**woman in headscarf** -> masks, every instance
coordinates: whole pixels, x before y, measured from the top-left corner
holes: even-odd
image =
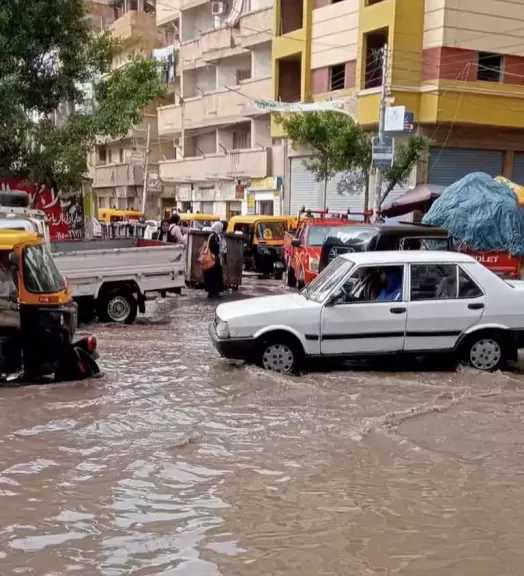
[[[215,265],[204,272],[204,280],[205,288],[208,293],[208,297],[211,298],[218,296],[224,289],[223,277],[222,258],[224,253],[225,239],[223,235],[223,224],[220,222],[215,222],[211,228],[212,231],[208,241],[209,243],[209,250],[215,257]]]

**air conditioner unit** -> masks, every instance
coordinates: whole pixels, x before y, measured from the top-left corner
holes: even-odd
[[[220,16],[224,14],[226,10],[226,3],[225,1],[213,0],[211,3],[211,10],[212,16]]]

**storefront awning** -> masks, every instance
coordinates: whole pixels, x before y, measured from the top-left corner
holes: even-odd
[[[444,186],[429,184],[421,184],[401,196],[391,203],[385,206],[382,210],[382,215],[386,217],[394,217],[404,215],[417,210],[423,210],[429,207],[431,203],[441,195],[445,188]]]

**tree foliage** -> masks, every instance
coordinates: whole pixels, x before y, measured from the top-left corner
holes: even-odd
[[[92,32],[87,19],[84,0],[1,0],[0,5],[0,146],[0,177],[11,176],[27,178],[64,190],[78,188],[87,169],[88,153],[98,136],[122,137],[140,120],[142,109],[152,100],[163,95],[163,88],[156,70],[155,63],[139,58],[134,59],[116,72],[110,73],[112,56],[116,47],[109,35]],[[68,105],[72,113],[61,122],[55,122],[54,113],[60,105]],[[92,86],[96,97],[94,105],[86,106],[86,86]]]
[[[390,169],[386,170],[384,176],[386,187],[380,200],[380,207],[391,191],[398,185],[404,184],[409,177],[413,168],[422,158],[428,149],[429,141],[425,138],[421,136],[411,136],[408,141],[397,146],[395,152],[395,159],[393,164]]]
[[[363,172],[366,189],[366,197],[364,209],[368,209],[367,191],[371,169],[372,151],[370,135],[348,116],[335,112],[314,112],[283,115],[278,115],[277,119],[294,145],[305,146],[313,150],[314,156],[306,161],[307,168],[312,171],[317,181],[324,182],[325,189],[328,180],[340,172]],[[405,182],[416,164],[422,158],[428,147],[428,140],[419,136],[412,136],[404,143],[397,146],[394,164],[384,174],[385,190],[376,204],[380,207],[388,195],[396,186]]]

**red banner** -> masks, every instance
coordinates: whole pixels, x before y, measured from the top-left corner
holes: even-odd
[[[82,239],[84,234],[84,214],[81,194],[72,195],[62,198],[61,194],[49,189],[43,185],[39,186],[15,179],[0,180],[0,190],[25,191],[31,198],[30,208],[41,210],[46,214],[50,230],[51,240],[65,240]]]

